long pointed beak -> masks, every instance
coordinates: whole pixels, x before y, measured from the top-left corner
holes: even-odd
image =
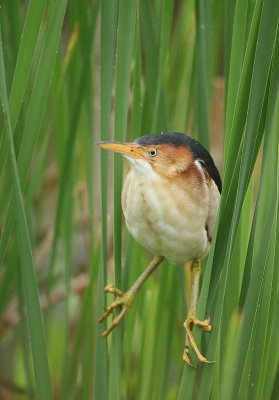
[[[130,143],[110,142],[100,142],[95,144],[97,145],[104,149],[119,153],[125,156],[127,156],[133,158],[140,159],[144,158],[141,146],[135,143]]]

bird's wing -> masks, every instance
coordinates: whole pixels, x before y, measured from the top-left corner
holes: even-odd
[[[214,180],[210,179],[208,183],[209,191],[209,204],[208,215],[206,223],[209,242],[212,238],[215,225],[219,208],[220,198],[220,193],[216,184]]]

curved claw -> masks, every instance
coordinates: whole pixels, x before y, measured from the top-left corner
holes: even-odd
[[[120,313],[114,318],[112,323],[110,327],[106,330],[104,331],[102,335],[103,337],[107,337],[110,333],[120,322],[126,313],[127,313],[128,309],[126,306],[123,306],[123,307]]]
[[[193,368],[195,368],[197,367],[193,365],[190,360],[189,353],[189,346],[185,345],[185,347],[183,355],[183,361]]]
[[[134,298],[134,294],[130,291],[124,293],[118,289],[111,283],[104,288],[105,292],[115,294],[117,298],[111,305],[105,308],[105,312],[98,322],[103,322],[117,307],[121,307],[120,313],[114,318],[110,327],[103,332],[102,336],[107,337],[110,333],[120,322],[131,306]]]

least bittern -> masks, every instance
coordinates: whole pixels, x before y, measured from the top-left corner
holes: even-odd
[[[185,263],[191,261],[191,286],[190,305],[184,325],[186,332],[185,347],[182,360],[191,365],[188,348],[192,347],[201,362],[210,362],[200,352],[192,333],[192,329],[194,325],[200,326],[204,331],[212,331],[209,319],[201,320],[197,318],[196,312],[199,290],[199,283],[201,272],[201,261],[207,254],[209,250],[220,201],[220,195],[222,186],[220,176],[212,158],[206,149],[194,139],[180,133],[171,132],[153,135],[142,136],[130,143],[100,142],[99,147],[119,153],[129,160],[130,166],[122,191],[122,206],[127,227],[132,236],[147,250],[155,257],[127,292],[122,292],[112,284],[105,287],[105,291],[117,295],[116,300],[106,308],[100,322],[104,321],[117,307],[121,308],[120,313],[114,318],[111,326],[102,335],[107,336],[119,323],[130,308],[138,290],[155,269],[160,265],[164,258],[175,264]]]

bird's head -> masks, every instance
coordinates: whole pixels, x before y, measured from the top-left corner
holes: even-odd
[[[170,178],[174,176],[178,173],[186,170],[193,160],[193,155],[191,150],[185,142],[186,135],[176,133],[161,133],[163,134],[148,135],[139,137],[133,142],[128,143],[110,142],[101,142],[97,144],[102,148],[122,154],[126,158],[127,158],[132,168],[142,174],[150,174],[151,172]]]

